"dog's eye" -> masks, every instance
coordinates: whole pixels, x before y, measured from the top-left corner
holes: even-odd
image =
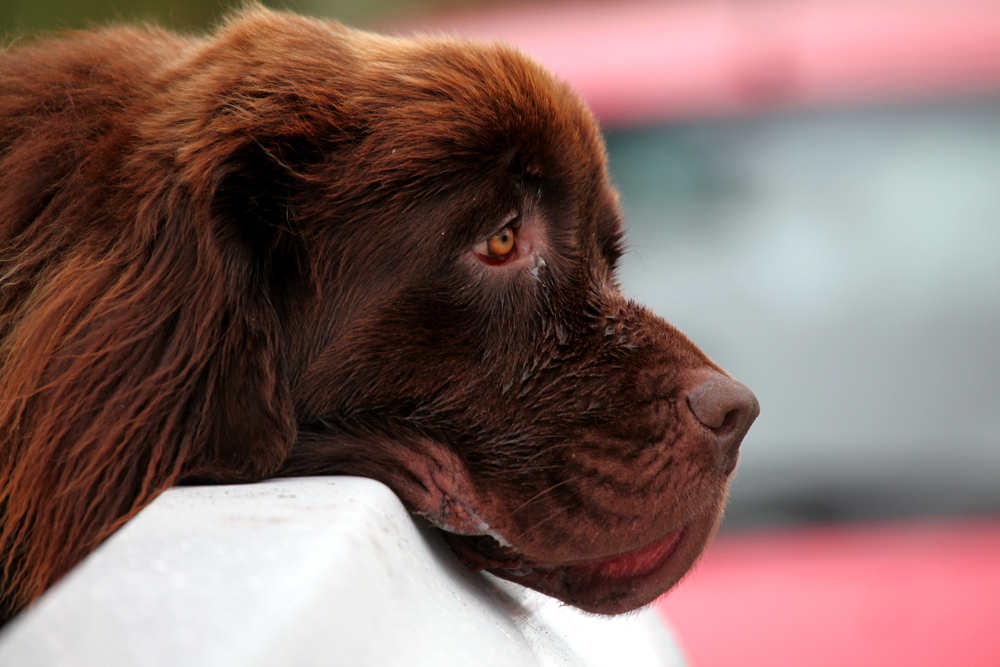
[[[497,233],[490,237],[487,243],[488,254],[492,256],[502,256],[508,254],[513,248],[515,240],[513,228],[505,227]]]
[[[481,260],[489,264],[496,265],[503,264],[513,259],[516,243],[516,236],[515,229],[510,226],[506,226],[494,234],[487,240],[477,245],[475,251]]]

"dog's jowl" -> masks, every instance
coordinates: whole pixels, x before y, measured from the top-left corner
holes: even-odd
[[[758,411],[756,400],[672,326],[618,292],[614,270],[622,248],[620,213],[596,122],[577,94],[509,46],[441,38],[395,39],[258,8],[244,11],[204,39],[147,28],[108,28],[14,46],[0,58],[0,619],[21,610],[162,490],[179,482],[243,482],[281,475],[354,474],[379,479],[440,530],[462,561],[591,611],[616,614],[643,606],[676,583],[695,561],[719,521],[740,443]]]

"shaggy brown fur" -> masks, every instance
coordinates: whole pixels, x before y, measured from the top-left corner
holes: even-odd
[[[697,556],[718,520],[738,443],[757,410],[744,396],[736,407],[695,391],[716,382],[737,387],[675,329],[619,294],[612,276],[619,252],[619,215],[595,121],[576,95],[510,47],[440,39],[401,40],[348,30],[338,25],[254,8],[243,12],[208,38],[183,37],[156,29],[116,28],[73,34],[2,52],[0,63],[0,620],[20,611],[165,488],[181,482],[245,482],[277,475],[344,473],[370,476],[391,485],[411,509],[441,528],[462,560],[596,612],[613,613],[643,605],[678,580]],[[736,419],[738,432],[720,448],[717,435]]]

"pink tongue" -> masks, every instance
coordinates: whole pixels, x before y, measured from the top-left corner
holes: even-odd
[[[628,578],[638,576],[652,571],[658,567],[673,550],[681,536],[681,529],[667,535],[658,541],[636,550],[599,560],[592,565],[599,575],[608,578]]]

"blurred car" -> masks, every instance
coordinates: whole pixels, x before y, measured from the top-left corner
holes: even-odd
[[[504,38],[580,89],[604,124],[613,176],[622,193],[631,251],[622,261],[620,276],[625,291],[686,331],[707,353],[757,393],[763,411],[744,444],[723,532],[694,575],[661,603],[697,665],[891,664],[893,654],[905,664],[1000,665],[1000,644],[984,619],[1000,619],[1000,522],[988,517],[1000,514],[1000,2],[985,0],[640,1],[542,4],[438,16],[405,28]],[[937,517],[986,515],[955,524]]]

